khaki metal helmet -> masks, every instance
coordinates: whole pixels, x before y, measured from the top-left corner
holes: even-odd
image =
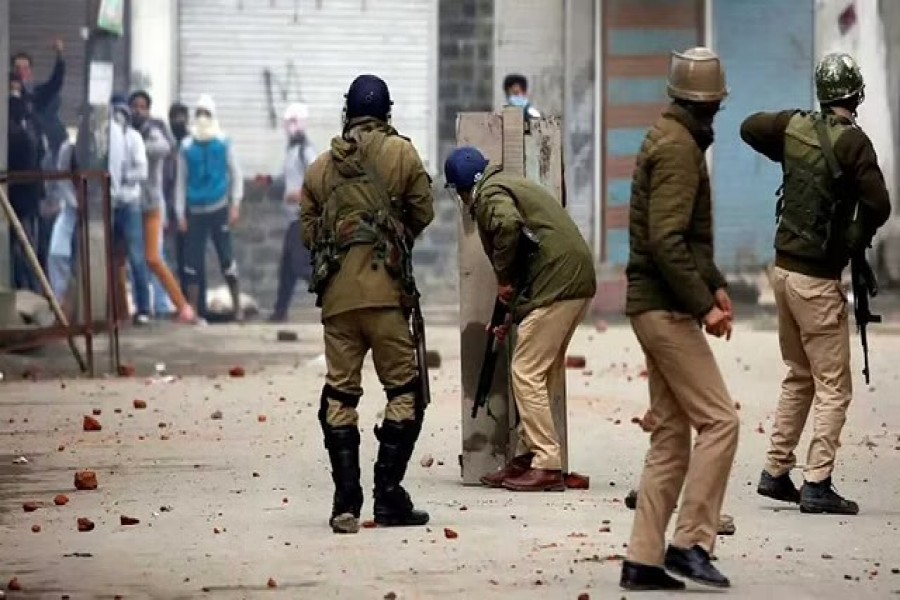
[[[851,55],[844,53],[832,53],[822,57],[815,70],[815,81],[817,97],[820,103],[826,105],[859,94],[861,103],[864,98],[864,82],[860,68]]]
[[[673,51],[670,62],[667,85],[668,95],[675,99],[697,102],[715,102],[723,100],[728,94],[725,79],[725,71],[717,54],[708,48],[704,47],[694,47],[682,53]]]

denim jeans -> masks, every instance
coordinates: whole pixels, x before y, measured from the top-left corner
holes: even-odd
[[[276,303],[274,309],[274,316],[285,318],[288,312],[297,282],[301,279],[308,281],[311,275],[310,254],[303,244],[300,231],[299,218],[291,222],[285,235],[279,269],[279,279]]]
[[[116,206],[114,212],[113,236],[116,247],[124,245],[127,250],[127,257],[133,280],[133,292],[137,315],[150,315],[150,302],[149,273],[144,254],[143,225],[143,212],[137,203],[127,203]]]
[[[229,223],[229,207],[225,206],[221,209],[211,213],[188,213],[188,228],[185,241],[185,277],[187,286],[198,285],[205,280],[205,261],[207,240],[211,238],[218,257],[222,274],[227,278],[235,278],[237,274],[237,267],[233,254],[232,241]]]
[[[77,253],[76,240],[76,229],[78,221],[78,211],[76,207],[70,206],[63,206],[54,224],[50,238],[48,262],[48,275],[54,294],[59,302],[63,303],[67,294]]]
[[[25,248],[20,242],[14,231],[10,229],[10,252],[12,259],[12,277],[13,288],[19,290],[29,290],[43,296],[38,278],[28,260]],[[27,215],[18,217],[27,237],[37,255],[38,216]]]

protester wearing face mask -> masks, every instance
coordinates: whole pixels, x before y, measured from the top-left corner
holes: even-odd
[[[536,108],[532,106],[528,97],[528,82],[526,77],[520,74],[509,74],[504,78],[503,88],[506,99],[507,106],[513,106],[522,108],[526,117],[536,119],[541,117],[540,113]]]
[[[220,128],[213,99],[205,94],[199,98],[195,114],[195,124],[191,135],[183,140],[179,154],[176,183],[176,214],[180,230],[187,235],[185,243],[187,298],[197,312],[201,283],[204,279],[207,240],[211,237],[231,296],[235,320],[242,320],[237,263],[234,258],[232,246],[231,227],[236,224],[240,214],[240,205],[243,194],[243,181],[230,141]]]
[[[308,166],[317,158],[317,153],[306,136],[306,130],[309,111],[307,105],[300,103],[293,103],[287,107],[284,116],[284,123],[288,144],[282,175],[276,181],[276,185],[280,184],[284,186],[283,200],[286,213],[290,223],[285,235],[279,269],[279,280],[276,303],[269,322],[283,322],[287,320],[291,302],[298,279],[309,279],[311,269],[309,252],[303,245],[299,227],[301,191]]]
[[[154,285],[155,295],[169,298],[175,305],[179,321],[186,323],[194,322],[196,316],[173,275],[163,259],[162,236],[165,216],[162,189],[162,176],[163,162],[170,153],[175,140],[170,140],[164,122],[150,118],[151,98],[147,92],[141,90],[130,94],[129,103],[132,113],[132,125],[141,135],[145,143],[148,165],[148,178],[143,182],[141,200],[143,215],[145,254],[147,265],[161,285],[161,289]],[[157,307],[165,305],[158,296],[155,301]],[[160,310],[155,312],[159,316]]]

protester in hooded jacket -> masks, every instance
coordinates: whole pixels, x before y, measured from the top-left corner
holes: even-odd
[[[187,298],[196,312],[198,307],[200,287],[205,271],[205,253],[207,240],[211,237],[231,296],[235,320],[242,320],[238,274],[238,267],[233,255],[231,232],[230,228],[238,221],[243,193],[243,181],[230,141],[222,131],[216,116],[215,104],[211,96],[204,94],[199,98],[195,113],[195,124],[192,134],[182,142],[178,161],[176,183],[176,213],[180,230],[186,234],[185,247],[185,274],[187,282]]]
[[[48,276],[54,295],[61,304],[65,303],[69,285],[72,275],[73,261],[77,251],[75,243],[78,218],[78,204],[74,186],[72,180],[61,180],[52,189],[59,207],[59,214],[54,223],[50,239],[48,258]],[[59,147],[55,169],[61,171],[75,171],[75,145],[67,139]]]
[[[277,182],[284,186],[283,201],[289,225],[285,234],[279,269],[279,281],[275,307],[270,322],[283,322],[287,320],[290,304],[298,279],[309,279],[311,269],[309,251],[303,246],[299,224],[301,191],[307,169],[317,157],[316,151],[306,136],[306,127],[308,116],[308,107],[301,103],[295,103],[288,106],[285,112],[284,122],[288,143],[282,175]]]
[[[131,125],[131,112],[123,95],[113,96],[109,134],[108,168],[110,176],[111,197],[113,209],[113,234],[116,247],[117,275],[120,303],[126,296],[127,275],[123,258],[127,255],[127,262],[132,272],[134,282],[133,293],[136,306],[135,324],[143,324],[149,321],[150,306],[149,289],[149,275],[144,254],[143,225],[141,202],[142,187],[148,176],[148,166],[145,146],[142,137]]]
[[[141,203],[143,214],[145,257],[149,268],[165,289],[153,290],[160,295],[167,295],[175,305],[179,321],[189,323],[196,320],[196,314],[186,299],[178,283],[163,259],[162,250],[162,238],[165,215],[165,204],[163,196],[162,183],[163,162],[170,153],[172,144],[163,122],[150,118],[151,98],[146,91],[136,91],[128,98],[132,114],[132,125],[141,135],[144,141],[147,154],[148,168],[148,178],[143,182]]]

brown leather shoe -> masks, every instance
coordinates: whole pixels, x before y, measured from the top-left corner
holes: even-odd
[[[529,453],[515,457],[502,468],[490,474],[483,476],[480,480],[483,485],[493,488],[502,488],[504,480],[510,477],[516,477],[526,472],[530,467],[533,454]]]
[[[506,478],[503,482],[503,487],[512,491],[530,492],[553,491],[565,491],[566,488],[564,479],[561,470],[531,469],[518,476]]]

